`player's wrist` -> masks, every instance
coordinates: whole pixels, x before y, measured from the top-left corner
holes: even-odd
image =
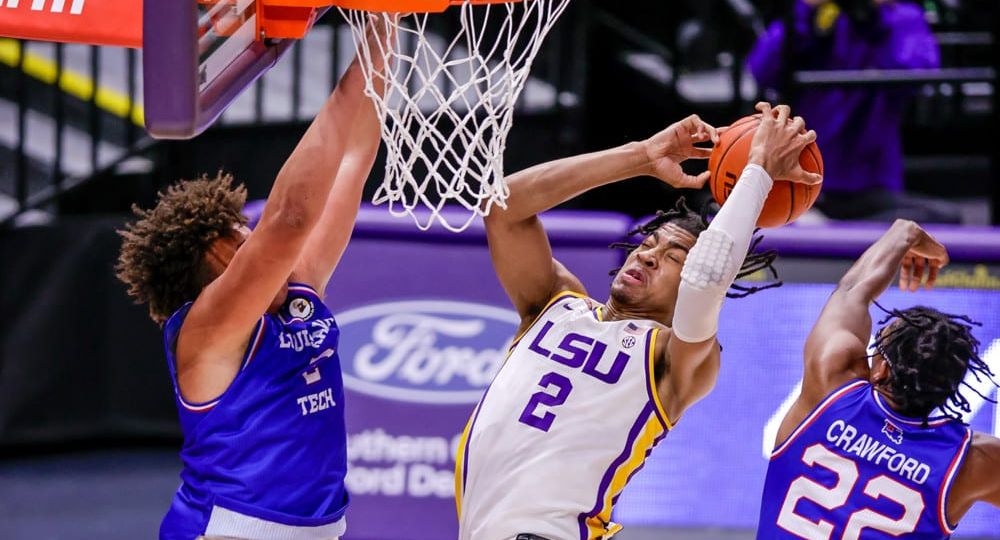
[[[652,139],[647,139],[642,141],[626,143],[622,148],[630,157],[629,161],[632,165],[631,169],[639,175],[651,175],[655,169],[656,155],[657,154],[656,145]]]
[[[748,165],[758,165],[770,174],[770,170],[769,168],[770,164],[766,153],[755,148],[752,148],[749,155],[748,161]]]

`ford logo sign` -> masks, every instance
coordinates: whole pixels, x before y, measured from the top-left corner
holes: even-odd
[[[346,311],[336,316],[341,332],[340,354],[345,387],[354,391],[396,401],[442,404],[477,403],[486,387],[500,368],[521,319],[514,311],[476,303],[428,300],[379,303]]]

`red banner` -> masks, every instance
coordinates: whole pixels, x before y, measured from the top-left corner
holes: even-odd
[[[0,0],[0,36],[36,40],[142,48],[142,0]]]

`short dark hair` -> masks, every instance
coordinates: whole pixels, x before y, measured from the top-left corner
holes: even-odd
[[[247,220],[241,212],[246,200],[246,189],[241,185],[233,186],[233,177],[220,171],[215,178],[203,176],[195,180],[183,180],[159,193],[157,205],[149,211],[133,205],[133,211],[137,219],[118,232],[124,239],[115,269],[117,277],[128,286],[128,294],[139,304],[147,304],[151,318],[161,325],[186,302],[194,300],[207,282],[204,265],[204,255],[210,244],[218,238],[233,234],[233,227],[246,224]]]
[[[965,382],[967,372],[972,372],[979,381],[984,377],[997,384],[989,367],[979,356],[980,342],[972,333],[972,327],[982,325],[966,316],[949,314],[926,306],[917,306],[902,310],[888,310],[877,304],[888,315],[878,323],[882,325],[873,346],[885,359],[892,375],[886,385],[901,414],[926,420],[936,410],[949,417],[962,422],[962,413],[971,411],[970,402],[958,391],[963,384],[986,400],[993,401]],[[888,325],[894,321],[899,321],[891,330]]]
[[[665,224],[670,223],[676,225],[692,234],[696,238],[709,227],[708,215],[711,205],[705,204],[700,212],[696,212],[689,208],[684,197],[679,197],[673,208],[667,211],[658,211],[652,219],[629,232],[629,236],[648,236]],[[767,270],[773,281],[759,286],[747,286],[733,283],[726,295],[731,298],[742,298],[763,290],[782,286],[773,264],[777,257],[777,251],[771,250],[756,251],[764,237],[755,232],[745,259],[736,279],[741,279],[762,270]],[[612,243],[610,247],[623,249],[630,253],[641,245],[629,242]],[[608,275],[616,275],[620,268],[611,271]]]

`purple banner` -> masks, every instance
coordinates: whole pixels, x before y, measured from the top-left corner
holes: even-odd
[[[471,412],[498,368],[520,321],[493,272],[481,222],[460,235],[417,231],[409,219],[390,219],[383,208],[363,209],[352,241],[325,294],[341,328],[341,356],[345,381],[349,458],[348,488],[352,496],[346,537],[353,540],[452,539],[457,536],[453,470],[456,444]],[[630,224],[626,218],[612,214],[554,212],[544,218],[556,257],[574,271],[595,296],[603,298],[611,281],[607,273],[621,262],[621,251],[608,249],[608,244],[623,238]]]

